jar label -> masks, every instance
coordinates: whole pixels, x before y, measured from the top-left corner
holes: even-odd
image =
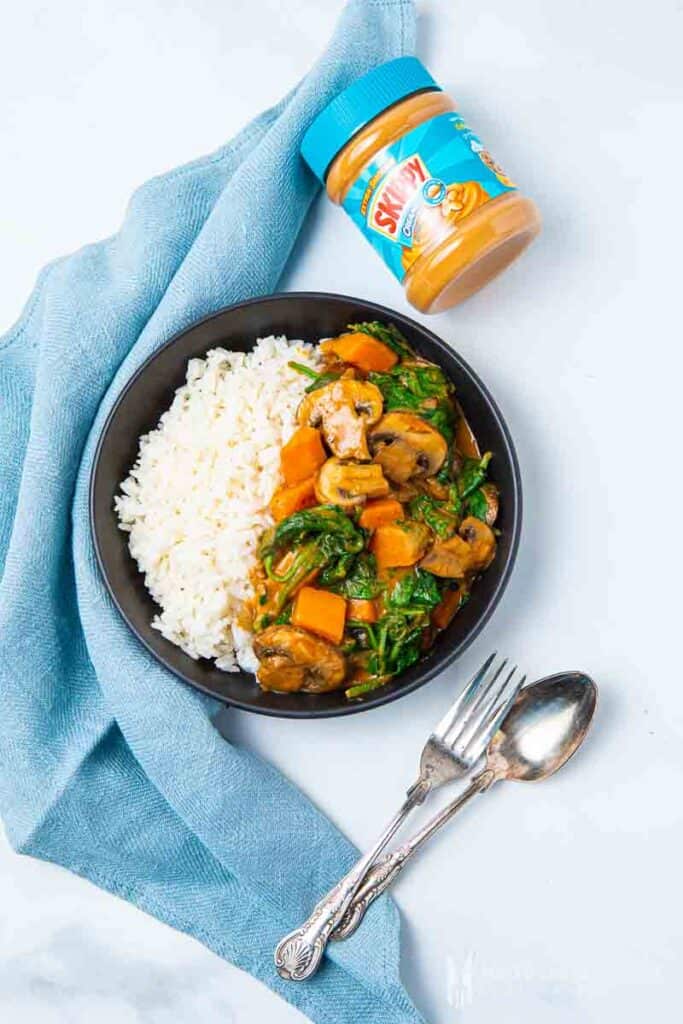
[[[344,208],[400,281],[423,251],[457,230],[458,222],[489,200],[516,187],[456,112],[448,112],[428,120],[376,154],[349,190],[343,202]]]

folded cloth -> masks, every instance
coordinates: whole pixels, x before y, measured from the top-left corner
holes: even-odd
[[[193,321],[231,303],[274,290],[317,187],[298,154],[300,137],[312,118],[334,94],[373,65],[412,50],[414,27],[412,0],[350,0],[324,57],[280,104],[260,116],[220,151],[146,183],[133,197],[120,233],[47,266],[18,324],[0,342],[0,809],[10,841],[17,851],[61,864],[194,937],[270,986],[314,1020],[328,1024],[414,1022],[421,1019],[399,982],[398,914],[387,898],[377,902],[353,940],[333,946],[319,976],[303,985],[280,981],[273,964],[275,942],[309,913],[313,895],[324,893],[353,861],[357,852],[314,806],[270,764],[222,739],[211,721],[219,706],[171,676],[140,646],[116,612],[98,576],[89,529],[87,492],[94,447],[105,417],[125,381],[158,346]]]

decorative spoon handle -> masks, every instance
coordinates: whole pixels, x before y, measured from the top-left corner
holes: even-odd
[[[345,939],[355,932],[362,921],[369,906],[394,880],[401,870],[406,860],[411,854],[407,843],[396,850],[386,855],[370,867],[344,915],[339,923],[330,936],[330,941],[340,941]]]
[[[282,978],[292,981],[303,981],[317,971],[330,935],[342,918],[350,904],[368,869],[406,819],[410,812],[424,800],[431,787],[430,781],[421,778],[409,791],[403,804],[370,851],[351,869],[329,893],[320,900],[305,923],[282,939],[275,950],[275,967]]]
[[[459,796],[450,802],[419,831],[404,844],[371,865],[368,869],[361,883],[357,888],[347,909],[329,937],[331,941],[344,940],[354,933],[362,921],[370,904],[389,887],[410,858],[425,842],[460,810],[474,795],[487,789],[496,779],[491,769],[484,769]]]

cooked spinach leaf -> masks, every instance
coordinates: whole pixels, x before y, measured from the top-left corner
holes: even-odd
[[[345,690],[345,696],[350,699],[360,696],[384,685],[384,683],[387,681],[379,678],[373,678],[365,681],[365,682],[357,684]]]
[[[263,567],[270,580],[278,585],[270,603],[269,612],[265,612],[255,619],[254,627],[257,632],[264,629],[280,616],[296,590],[312,572],[325,563],[325,557],[316,539],[312,539],[294,551],[293,557],[285,571],[277,573],[273,566],[273,554],[268,554],[263,557]]]
[[[475,517],[485,522],[488,512],[488,502],[485,494],[480,487],[470,494],[466,501],[466,506],[467,514]]]
[[[386,601],[386,611],[375,625],[354,623],[354,634],[363,633],[363,644],[370,652],[367,664],[370,679],[346,690],[347,696],[352,697],[369,691],[385,682],[387,678],[404,670],[417,661],[421,655],[424,630],[429,624],[431,611],[441,601],[441,591],[435,577],[419,569],[414,569],[402,577],[394,587]]]
[[[304,364],[294,361],[289,361],[287,365],[301,375],[306,376],[314,380],[318,379],[320,375],[313,369]]]
[[[374,556],[369,553],[362,553],[355,558],[352,568],[340,588],[342,595],[350,599],[371,600],[377,597],[381,591],[382,587],[377,577],[377,568]]]
[[[487,477],[487,469],[492,457],[492,453],[488,452],[483,455],[481,459],[475,459],[469,458],[464,460],[463,465],[457,477],[458,493],[462,499],[467,498],[485,482]]]
[[[355,557],[364,548],[365,536],[337,506],[325,505],[295,513],[265,533],[259,549],[259,554],[265,571],[271,581],[279,585],[272,607],[276,615],[280,614],[296,589],[316,569],[328,574],[336,581],[343,579],[350,568]],[[280,573],[275,568],[276,560],[288,550],[292,557]],[[262,615],[255,625],[257,629],[263,629],[266,617]]]
[[[320,374],[306,365],[293,361],[289,361],[288,366],[297,372],[312,379],[312,383],[305,388],[305,393],[308,394],[340,378],[341,371],[330,371]]]
[[[427,494],[422,494],[411,500],[409,507],[411,518],[424,522],[442,539],[446,539],[457,531],[458,523],[459,499],[457,508],[447,502],[438,501]]]
[[[446,402],[442,402],[433,409],[428,409],[422,408],[420,411],[420,416],[431,424],[434,428],[440,432],[449,443],[453,440],[455,428],[455,418],[451,404]]]
[[[289,602],[274,620],[274,624],[281,625],[285,625],[290,623],[293,609],[293,603]]]
[[[404,575],[394,587],[387,599],[387,607],[392,610],[407,614],[416,610],[431,610],[441,601],[441,592],[435,576],[418,568]]]
[[[423,628],[426,624],[423,611],[417,623],[405,614],[396,612],[387,614],[376,624],[376,646],[369,657],[368,668],[371,676],[385,678],[403,670],[420,658]]]
[[[454,437],[455,417],[454,407],[451,400],[452,386],[440,367],[431,364],[413,363],[406,364],[401,363],[384,373],[374,372],[370,373],[368,379],[378,387],[383,395],[385,411],[411,411],[418,414],[436,429],[450,442]]]
[[[330,561],[320,573],[317,579],[318,585],[332,589],[336,589],[336,585],[345,580],[355,560],[355,555],[352,553],[346,553],[338,554],[336,550],[336,544],[325,544],[326,538],[323,538],[322,548],[328,552]]]
[[[325,386],[339,379],[341,375],[341,371],[330,371],[319,375],[316,380],[305,388],[305,393],[308,394]]]
[[[364,534],[337,505],[321,505],[294,513],[283,520],[275,527],[266,532],[260,546],[259,555],[262,559],[274,554],[286,547],[296,545],[311,537],[319,537],[326,553],[344,554],[360,552],[364,546]]]
[[[436,399],[448,399],[452,392],[452,388],[441,368],[432,364],[414,363],[399,363],[390,370],[383,372],[371,372],[368,378],[379,387],[384,396],[388,411],[401,408],[419,409],[425,401]]]

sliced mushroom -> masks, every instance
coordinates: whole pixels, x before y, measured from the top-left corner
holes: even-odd
[[[317,500],[322,504],[335,504],[345,509],[364,504],[367,499],[387,496],[389,492],[389,485],[382,472],[382,467],[374,463],[360,463],[353,461],[342,461],[338,458],[334,457],[327,460],[319,471],[315,486]]]
[[[459,534],[447,540],[435,543],[420,563],[421,567],[437,576],[462,580],[467,574],[483,570],[489,565],[495,555],[496,547],[495,535],[488,525],[475,517],[467,517],[460,526]]]
[[[342,653],[326,641],[303,630],[289,625],[272,625],[254,638],[254,650],[260,664],[256,675],[262,689],[289,692],[300,691],[318,693],[336,689],[344,683],[346,672],[346,662]]]
[[[366,436],[366,428],[378,422],[382,414],[383,402],[381,393],[375,385],[367,382],[344,377],[313,392],[304,398],[299,407],[297,415],[300,424],[320,427],[332,452],[340,458],[370,459]]]
[[[391,495],[403,504],[406,504],[419,495],[421,492],[420,488],[414,483],[409,481],[401,484],[392,483],[390,490]]]
[[[492,561],[496,551],[496,539],[494,533],[486,523],[475,517],[471,516],[464,519],[460,527],[459,534],[467,543],[471,552],[471,570],[478,571],[485,569]]]
[[[495,484],[488,482],[479,487],[486,500],[486,512],[484,522],[489,526],[493,526],[498,516],[499,508],[499,494],[498,489]]]
[[[410,413],[392,412],[385,415],[370,432],[368,440],[375,461],[381,465],[386,476],[394,482],[401,484],[411,479],[432,476],[440,469],[447,455],[447,444],[443,436],[420,417]]]
[[[461,537],[456,535],[448,540],[435,543],[422,560],[420,566],[431,573],[444,578],[463,579],[469,570],[471,554],[469,544]]]
[[[441,482],[434,477],[429,477],[418,482],[419,486],[419,491],[425,493],[436,501],[446,501],[449,497],[449,489],[447,485]]]

